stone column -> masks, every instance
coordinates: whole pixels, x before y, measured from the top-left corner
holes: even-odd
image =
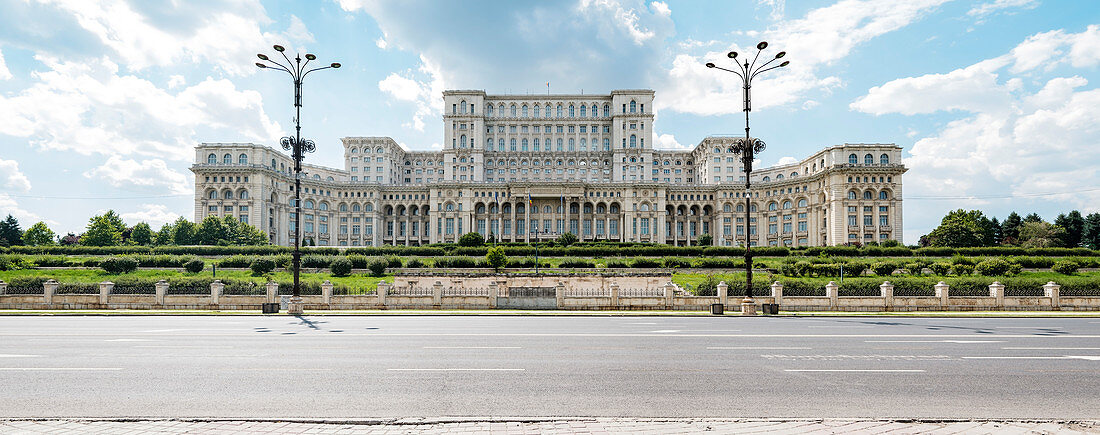
[[[723,310],[728,304],[728,285],[722,280],[716,287],[717,296],[718,296],[719,303],[723,305]]]
[[[996,281],[989,286],[990,296],[996,298],[996,306],[1002,309],[1004,308],[1004,292],[1005,286]]]
[[[437,307],[441,307],[441,301],[443,288],[443,284],[437,280],[433,286],[433,291],[432,295],[433,299],[433,305]]]
[[[830,301],[830,309],[834,310],[838,308],[839,302],[838,292],[839,288],[838,284],[834,281],[829,281],[825,287],[826,295]]]
[[[6,294],[7,288],[7,283],[2,280],[0,280],[0,295],[2,295]]]
[[[665,305],[667,309],[673,309],[674,307],[675,284],[670,281],[664,285],[665,293]]]
[[[43,284],[44,290],[43,296],[44,296],[44,304],[51,305],[53,302],[53,297],[56,293],[60,283],[53,279],[50,279]]]
[[[164,305],[165,301],[165,296],[167,291],[169,287],[169,283],[164,279],[158,281],[155,285],[155,305]]]
[[[894,286],[889,281],[885,281],[880,287],[880,294],[883,299],[884,297],[884,306],[887,311],[889,311],[893,305],[893,298]]]
[[[555,292],[556,298],[557,308],[561,309],[564,308],[565,287],[563,282],[559,281],[555,287]]]
[[[99,303],[103,305],[108,304],[110,295],[115,285],[113,282],[105,281],[99,284]]]
[[[949,304],[949,286],[944,281],[940,281],[934,286],[935,296],[939,298],[941,307],[946,308]]]
[[[1044,296],[1051,298],[1051,303],[1052,309],[1056,310],[1060,310],[1060,285],[1059,285],[1052,281],[1043,286],[1044,292]]]
[[[780,305],[782,304],[783,292],[783,286],[776,280],[771,286],[771,293],[775,304]]]
[[[331,304],[331,300],[333,291],[333,284],[329,280],[325,280],[321,285],[323,302],[325,304]]]
[[[277,302],[278,289],[279,285],[273,281],[268,281],[266,284],[266,291],[267,303],[273,303]]]
[[[225,285],[221,280],[216,280],[211,283],[211,304],[216,305],[220,305],[220,296],[224,293],[224,289]]]
[[[616,308],[620,308],[620,289],[618,284],[612,283],[609,287],[611,300],[610,305]]]
[[[495,308],[498,296],[501,292],[500,291],[500,282],[492,282],[489,287],[488,304],[489,308]]]
[[[386,298],[390,289],[390,283],[383,281],[377,284],[376,294],[378,299],[378,304],[384,308],[386,304]]]

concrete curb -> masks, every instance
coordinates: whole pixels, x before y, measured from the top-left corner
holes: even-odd
[[[732,312],[718,316],[702,311],[575,311],[541,310],[520,311],[504,310],[485,311],[435,310],[383,310],[361,311],[307,311],[305,316],[509,316],[610,317],[708,317],[743,318],[738,312]],[[976,317],[991,318],[1100,318],[1100,312],[1049,312],[1027,311],[1010,312],[994,311],[945,311],[895,312],[818,312],[782,312],[778,315],[744,317],[749,318],[775,317],[780,318],[809,317],[877,317],[972,318]],[[0,310],[0,316],[274,316],[289,316],[284,311],[279,314],[262,314],[258,311],[196,311],[148,310]]]

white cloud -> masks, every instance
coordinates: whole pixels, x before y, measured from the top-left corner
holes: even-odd
[[[382,35],[384,36],[378,38],[375,42],[376,46],[380,49],[385,50],[387,49],[389,44],[387,40],[385,35]]]
[[[957,110],[973,112],[988,112],[1012,110],[1014,98],[1011,92],[1012,83],[998,84],[997,70],[1008,64],[1007,58],[997,58],[982,62],[944,74],[930,74],[922,76],[894,80],[870,89],[867,94],[850,104],[851,109],[872,114],[899,113],[907,115],[922,113],[931,113],[942,110]]]
[[[1033,9],[1039,5],[1039,0],[995,0],[993,1],[980,4],[973,7],[967,14],[980,19],[1002,10],[1014,8],[1027,9]]]
[[[800,161],[793,157],[789,156],[785,156],[781,158],[780,158],[776,165],[779,166],[796,163]]]
[[[17,161],[0,159],[0,187],[7,191],[14,190],[24,192],[31,190],[31,185],[29,180],[19,168],[19,164]]]
[[[443,114],[439,99],[446,87],[439,67],[422,55],[420,57],[421,63],[418,69],[419,75],[427,77],[422,82],[396,73],[392,73],[378,83],[379,89],[399,101],[414,102],[416,106],[416,110],[411,121],[402,125],[406,128],[412,128],[418,131],[423,131],[425,126],[425,119]]]
[[[283,34],[287,39],[299,43],[315,42],[314,36],[307,28],[302,20],[298,17],[291,14],[290,23],[287,30]]]
[[[191,177],[168,167],[167,163],[160,159],[151,159],[139,161],[129,159],[125,159],[116,155],[108,158],[106,162],[98,167],[85,172],[83,175],[88,178],[101,180],[115,187],[131,190],[160,191],[167,191],[174,194],[186,194],[194,191]]]
[[[50,70],[32,73],[36,83],[11,96],[0,96],[0,134],[28,138],[31,145],[44,149],[85,154],[130,155],[134,154],[179,160],[192,160],[197,137],[217,137],[233,140],[269,141],[279,137],[280,127],[264,113],[260,93],[253,91],[239,91],[226,79],[215,80],[210,78],[173,94],[144,79],[131,75],[118,75],[119,66],[105,58],[79,62],[66,62],[41,54],[35,57]]]
[[[0,53],[0,80],[7,80],[13,77],[9,69],[7,68],[5,60],[1,51]]]
[[[666,16],[671,16],[671,11],[667,3],[658,1],[655,1],[650,4],[650,6],[656,14]]]
[[[181,75],[171,75],[167,84],[169,89],[173,89],[186,84],[186,79]]]
[[[131,212],[120,213],[120,216],[129,224],[135,224],[141,222],[147,222],[155,231],[165,224],[173,222],[181,216],[169,210],[167,206],[160,204],[143,204],[140,210]]]
[[[683,145],[678,142],[672,134],[657,134],[655,138],[656,145],[655,148],[658,149],[667,149],[684,150],[689,148]]]
[[[619,0],[580,0],[578,10],[583,14],[608,14],[613,19],[609,22],[619,29],[627,33],[636,45],[641,45],[656,36],[656,32],[645,26],[635,8],[625,6]],[[652,5],[655,13],[667,17],[671,14],[667,4],[657,2],[662,6]]]
[[[1015,62],[1011,70],[1014,74],[1033,70],[1042,66],[1048,71],[1061,64],[1068,63],[1074,67],[1082,68],[1100,65],[1100,25],[1089,25],[1084,32],[1073,34],[1066,34],[1064,30],[1057,30],[1033,35],[1013,49],[1010,53]]]
[[[392,73],[377,84],[380,90],[389,94],[398,100],[405,101],[415,101],[421,95],[421,88],[419,83],[412,79],[401,76],[396,73]]]
[[[758,0],[758,4],[762,6],[766,6],[770,8],[770,12],[769,16],[772,20],[776,21],[780,20],[784,17],[785,9],[785,0]]]
[[[52,226],[56,226],[57,222],[52,220],[44,219],[39,215],[24,209],[19,206],[15,198],[6,193],[0,193],[0,219],[10,214],[21,222],[21,226],[24,230],[34,222],[43,221]]]
[[[769,57],[782,50],[792,53],[790,67],[759,77],[754,83],[754,109],[784,105],[802,100],[810,91],[827,94],[843,84],[838,76],[819,76],[819,70],[846,57],[859,45],[880,36],[902,28],[920,19],[948,0],[915,0],[900,2],[893,0],[843,0],[832,5],[809,11],[803,18],[779,22],[760,35],[751,35],[770,42],[770,47],[764,55]],[[706,52],[702,54],[682,53],[676,55],[660,93],[663,97],[658,103],[658,108],[666,107],[680,112],[704,115],[728,114],[741,111],[741,81],[732,74],[709,69],[704,66],[706,62],[733,67],[725,52],[731,50],[746,55],[756,52],[755,41],[746,46],[734,45],[727,50]]]

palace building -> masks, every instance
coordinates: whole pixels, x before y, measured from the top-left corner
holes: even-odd
[[[464,233],[477,232],[500,241],[523,242],[553,239],[568,231],[583,241],[655,242],[681,246],[696,245],[700,235],[709,234],[715,246],[743,246],[747,239],[754,246],[820,246],[902,239],[902,179],[901,148],[893,144],[846,144],[827,147],[797,162],[753,170],[749,222],[745,222],[745,177],[739,154],[733,153],[734,136],[707,136],[690,150],[654,149],[652,90],[617,90],[605,95],[488,95],[483,91],[456,90],[444,92],[444,149],[440,151],[407,151],[389,137],[343,137],[344,167],[340,169],[304,164],[302,186],[302,241],[304,245],[339,246],[419,245],[456,241]],[[196,147],[195,218],[234,216],[267,232],[276,245],[294,244],[293,163],[289,156],[268,146],[243,143],[204,143]],[[782,148],[772,143],[770,153]]]

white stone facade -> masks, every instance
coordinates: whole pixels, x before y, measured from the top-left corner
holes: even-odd
[[[482,91],[445,91],[444,146],[443,151],[406,151],[389,137],[344,137],[345,167],[338,169],[303,164],[303,243],[325,246],[419,245],[452,241],[472,230],[505,241],[547,240],[569,231],[583,240],[637,241],[694,246],[699,235],[710,234],[716,246],[742,246],[745,241],[743,166],[730,146],[737,137],[708,136],[691,150],[653,149],[653,92],[649,90],[618,90],[606,95],[487,95]],[[901,148],[893,144],[847,144],[828,147],[799,162],[753,170],[750,242],[755,246],[816,246],[902,239],[902,181]],[[267,231],[276,244],[293,245],[293,182],[291,158],[267,146],[234,143],[203,143],[196,148],[195,218],[231,215]]]

